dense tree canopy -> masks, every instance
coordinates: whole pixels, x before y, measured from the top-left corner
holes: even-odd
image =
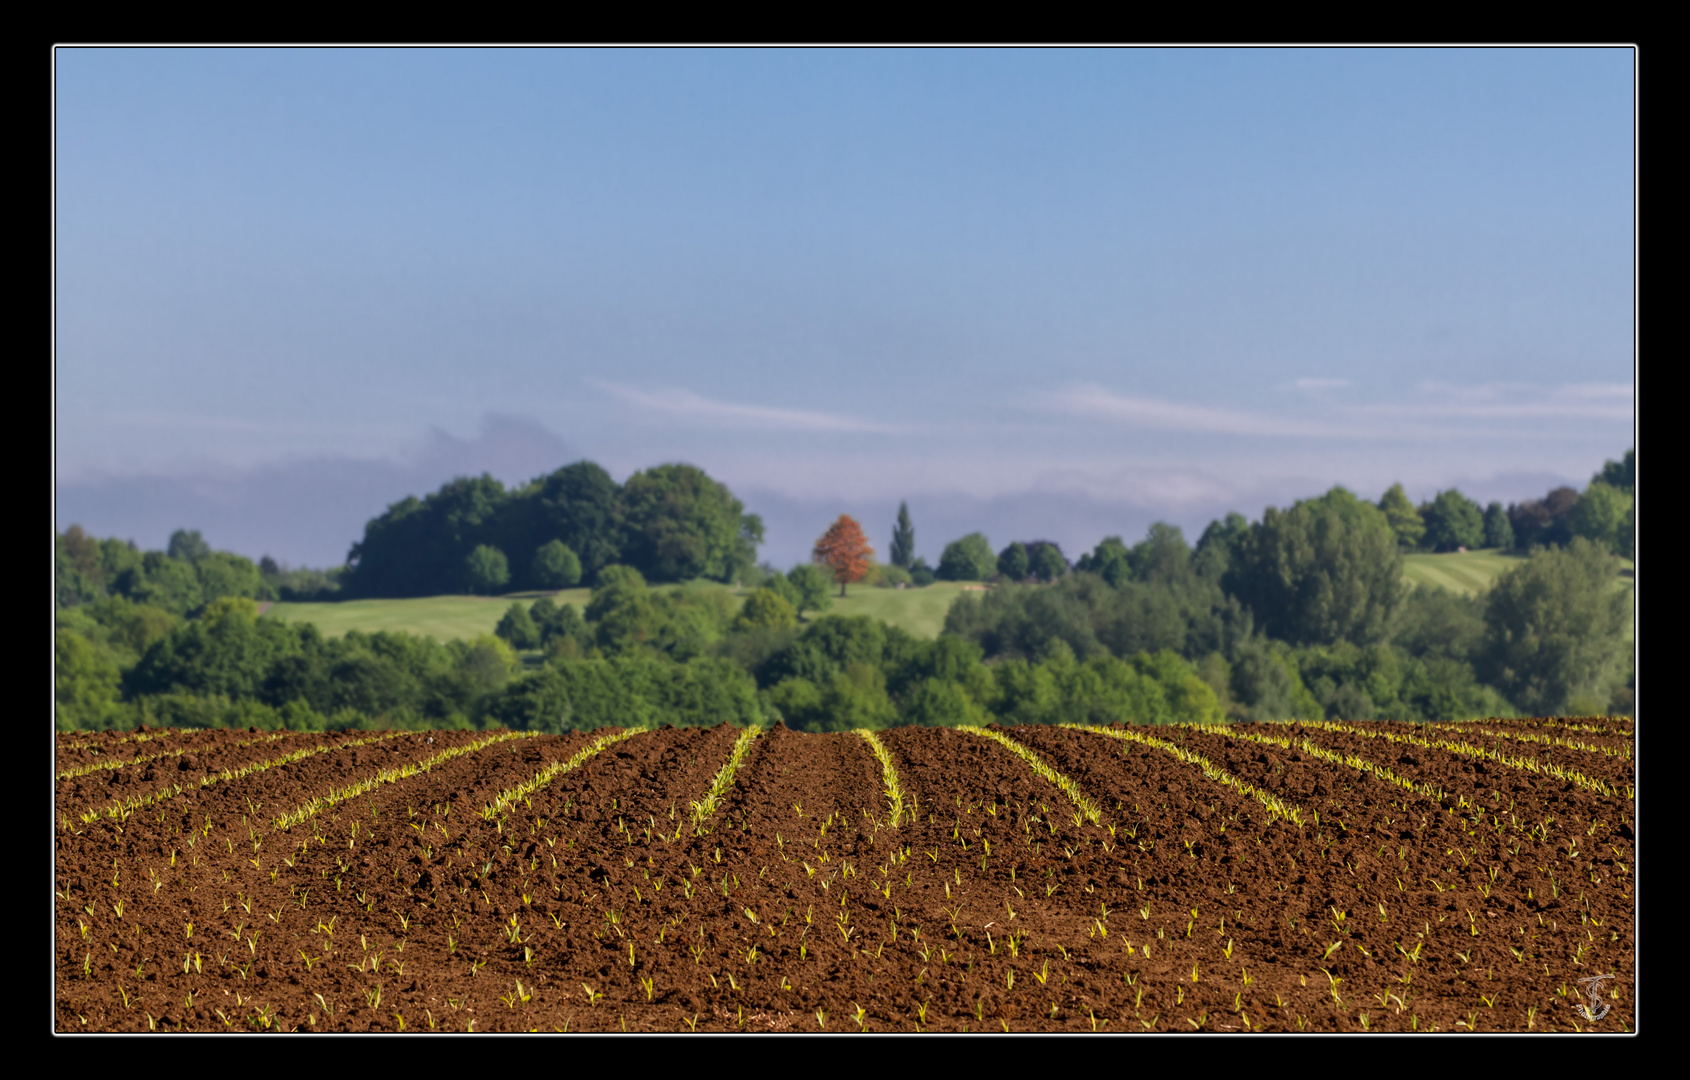
[[[518,602],[510,605],[495,628],[495,636],[509,643],[513,649],[524,650],[538,648],[541,643],[541,631],[529,608]]]
[[[1635,474],[1635,450],[1627,450],[1622,461],[1607,461],[1600,472],[1593,477],[1593,482],[1598,481],[1629,494],[1634,492]]]
[[[1537,546],[1563,546],[1572,538],[1571,518],[1579,500],[1579,493],[1571,487],[1559,487],[1549,492],[1544,498],[1510,506],[1507,512],[1517,548],[1524,551]]]
[[[198,530],[177,529],[171,536],[165,553],[172,559],[179,559],[193,564],[211,553],[211,548]]]
[[[832,575],[817,562],[798,564],[787,574],[785,579],[794,594],[788,598],[801,617],[805,611],[824,612],[831,608],[832,598],[831,593]]]
[[[797,614],[795,608],[779,592],[769,588],[759,588],[750,594],[735,621],[735,629],[739,630],[791,628],[797,625]]]
[[[1502,576],[1489,592],[1485,610],[1487,675],[1517,704],[1538,715],[1551,715],[1572,707],[1582,714],[1596,713],[1607,705],[1623,658],[1626,628],[1631,616],[1628,593],[1614,587],[1616,567],[1609,552],[1581,537],[1564,548],[1536,550],[1524,563]]]
[[[348,596],[401,597],[450,593],[464,588],[464,561],[477,546],[493,547],[508,555],[509,586],[525,589],[553,589],[595,583],[602,568],[617,564],[636,566],[649,581],[666,582],[702,577],[728,581],[753,566],[763,526],[726,488],[690,465],[666,465],[640,472],[621,487],[597,464],[579,461],[510,491],[490,476],[456,479],[425,498],[407,497],[370,522],[348,556],[349,569],[340,583]]]
[[[1362,646],[1384,639],[1405,590],[1396,533],[1383,513],[1339,486],[1318,499],[1301,501],[1285,512],[1270,507],[1242,544],[1235,563],[1226,576],[1226,588],[1251,609],[1258,624],[1271,636],[1297,644],[1331,644],[1345,640]]]
[[[1406,551],[1416,550],[1420,545],[1426,530],[1426,525],[1421,515],[1406,495],[1401,484],[1392,485],[1383,495],[1378,505],[1388,521],[1400,547]]]
[[[1569,526],[1574,535],[1585,538],[1616,555],[1630,557],[1629,543],[1622,543],[1622,533],[1626,531],[1628,518],[1632,511],[1633,497],[1627,492],[1601,481],[1594,481],[1589,485],[1571,514]]]
[[[1021,582],[1027,577],[1031,564],[1025,544],[1016,540],[1000,552],[997,559],[997,572],[1002,578],[1014,582]]]
[[[327,638],[313,626],[259,616],[257,602],[309,583],[267,557],[259,566],[179,529],[166,553],[90,537],[76,525],[56,537],[55,715],[59,730],[168,725],[304,730],[476,726],[561,731],[618,723],[761,723],[777,716],[806,731],[917,724],[1316,718],[1425,720],[1631,709],[1635,675],[1625,646],[1629,609],[1612,551],[1629,551],[1635,522],[1634,453],[1608,464],[1583,495],[1563,488],[1532,504],[1479,511],[1453,491],[1414,512],[1425,528],[1421,546],[1470,546],[1475,514],[1484,544],[1507,547],[1515,522],[1525,524],[1533,553],[1480,598],[1402,584],[1398,531],[1385,513],[1338,489],[1251,523],[1236,513],[1210,524],[1192,551],[1178,528],[1159,522],[1134,546],[1109,536],[1069,571],[1054,543],[1021,542],[994,557],[979,533],[949,546],[946,556],[961,579],[1000,572],[997,588],[960,596],[931,642],[871,618],[796,617],[828,607],[834,575],[812,562],[784,574],[743,561],[760,524],[703,474],[680,465],[652,471],[631,500],[597,467],[583,462],[509,491],[489,478],[456,481],[425,500],[407,500],[373,523],[352,578],[424,581],[435,571],[463,576],[478,554],[520,553],[509,583],[525,588],[586,573],[594,549],[592,603],[511,604],[494,634],[447,643],[391,632]],[[613,561],[627,553],[710,552],[712,545],[753,590],[749,595],[702,584],[655,588],[640,567]],[[404,554],[413,538],[415,565],[380,567],[380,552]],[[873,571],[885,580],[904,580],[891,565]],[[909,578],[931,573],[912,559]]]
[[[1431,502],[1420,509],[1420,516],[1426,525],[1421,545],[1437,552],[1450,552],[1461,548],[1476,549],[1483,545],[1485,537],[1483,513],[1478,506],[1454,488],[1437,494]]]
[[[723,486],[692,465],[663,465],[634,474],[623,488],[621,504],[624,528],[623,561],[641,570],[652,581],[682,581],[700,577],[726,581],[755,565],[755,549],[762,539],[762,522],[758,516],[745,514],[743,505]]]
[[[1083,554],[1074,566],[1077,571],[1099,575],[1112,586],[1118,586],[1132,580],[1133,572],[1129,549],[1120,536],[1108,536],[1103,539],[1091,553]]]
[[[1192,566],[1197,575],[1218,582],[1230,567],[1250,531],[1249,521],[1241,513],[1231,512],[1223,519],[1212,521],[1201,535],[1192,555]]]
[[[533,495],[535,533],[530,550],[542,543],[558,540],[577,556],[581,567],[581,583],[594,584],[599,570],[620,561],[621,533],[618,504],[620,489],[607,472],[594,463],[584,461],[557,470],[542,479]]]
[[[1032,541],[1026,545],[1029,559],[1029,573],[1034,577],[1046,582],[1054,581],[1068,572],[1069,564],[1056,543],[1049,541]]]

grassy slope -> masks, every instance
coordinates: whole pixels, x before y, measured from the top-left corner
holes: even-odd
[[[314,622],[328,636],[338,636],[351,629],[408,631],[446,640],[490,634],[509,604],[518,599],[530,603],[541,593],[522,593],[499,597],[447,596],[400,600],[368,600],[337,603],[276,603],[266,613],[285,620]],[[830,614],[874,616],[924,638],[936,637],[950,605],[965,587],[955,583],[937,583],[927,588],[899,590],[852,587],[845,598],[834,597]],[[1494,550],[1447,554],[1412,554],[1405,557],[1405,578],[1415,584],[1435,585],[1468,594],[1484,591],[1496,577],[1518,563],[1520,557]],[[587,589],[574,589],[552,594],[556,602],[569,602],[584,607],[591,597]],[[696,583],[688,588],[728,589],[715,583]],[[1616,577],[1616,587],[1629,587],[1631,579]]]
[[[1522,555],[1497,549],[1485,549],[1459,553],[1434,554],[1424,553],[1405,555],[1404,578],[1416,585],[1426,584],[1440,586],[1454,592],[1471,594],[1485,591],[1495,579],[1522,561]],[[1616,588],[1628,587],[1633,579],[1616,575],[1614,582]],[[1630,560],[1620,559],[1620,568],[1628,570],[1633,568]]]
[[[326,636],[339,636],[352,629],[368,632],[383,630],[406,631],[435,637],[440,640],[467,639],[492,631],[505,611],[516,599],[530,604],[540,593],[522,593],[498,597],[450,596],[395,600],[365,600],[336,603],[277,603],[270,606],[265,614],[290,621],[308,621],[316,624]],[[937,583],[929,588],[900,590],[852,587],[844,598],[834,595],[829,614],[874,616],[925,638],[937,637],[951,603],[964,588],[956,583]],[[574,589],[551,594],[556,602],[569,602],[584,608],[591,596],[588,589]],[[688,588],[728,590],[727,586],[711,583],[695,583]]]
[[[835,594],[828,614],[847,615],[869,615],[906,630],[919,637],[937,638],[951,604],[965,589],[961,583],[939,582],[925,588],[897,590],[893,589],[851,587],[843,599]]]
[[[431,636],[443,641],[456,638],[469,639],[492,631],[515,597],[482,597],[450,595],[415,599],[362,600],[333,603],[276,603],[268,608],[266,615],[290,621],[314,622],[326,636],[339,636],[352,629],[368,632],[386,630],[408,632]],[[589,597],[588,589],[574,589],[555,594],[555,599],[585,605]],[[530,602],[538,594],[520,594],[523,601]]]
[[[1523,556],[1498,549],[1486,549],[1459,553],[1433,554],[1418,553],[1405,556],[1404,577],[1413,584],[1441,586],[1453,592],[1475,594],[1485,591],[1496,578],[1519,563]],[[1612,583],[1615,589],[1631,590],[1634,578],[1616,573]],[[1631,560],[1620,559],[1620,567],[1626,570],[1634,569]],[[1632,628],[1628,626],[1627,638],[1632,637]]]
[[[1439,586],[1454,592],[1470,594],[1485,591],[1493,580],[1522,560],[1522,556],[1497,549],[1487,549],[1458,553],[1441,554],[1419,553],[1405,555],[1404,577],[1413,584]]]

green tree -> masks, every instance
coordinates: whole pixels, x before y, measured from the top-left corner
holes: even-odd
[[[684,581],[700,577],[729,581],[744,568],[755,565],[755,550],[762,537],[761,518],[745,514],[743,506],[725,486],[709,478],[703,471],[689,465],[673,463],[636,473],[623,487],[620,506],[624,529],[623,558],[653,581]]]
[[[1010,543],[997,557],[997,573],[1009,581],[1020,582],[1026,578],[1031,565],[1026,545],[1018,541]]]
[[[1298,644],[1329,644],[1345,640],[1361,645],[1384,639],[1406,590],[1396,535],[1384,513],[1338,486],[1318,499],[1299,501],[1287,512],[1269,508],[1242,545],[1235,564],[1222,581],[1225,587],[1253,612],[1256,621],[1270,636]]]
[[[891,544],[889,558],[891,564],[906,570],[910,569],[914,555],[914,532],[907,507],[907,503],[901,501]]]
[[[1118,587],[1132,580],[1133,574],[1131,552],[1120,536],[1108,536],[1098,544],[1092,553],[1082,555],[1074,568],[1078,571],[1098,574],[1112,586]]]
[[[1138,653],[1131,662],[1140,674],[1154,679],[1161,687],[1172,714],[1172,721],[1178,723],[1222,723],[1225,719],[1224,708],[1218,696],[1192,665],[1170,650],[1161,650],[1155,653]]]
[[[657,597],[659,612],[659,632],[653,644],[660,651],[677,660],[688,660],[702,655],[730,629],[735,615],[733,599],[724,591],[674,588]]]
[[[506,584],[510,578],[507,558],[502,551],[489,545],[477,545],[465,559],[465,580],[471,593],[491,593]]]
[[[1573,510],[1569,524],[1573,534],[1587,539],[1617,555],[1629,556],[1629,544],[1622,544],[1622,535],[1634,500],[1631,495],[1604,482],[1592,481]]]
[[[734,623],[734,629],[739,632],[758,629],[778,629],[796,626],[798,617],[793,605],[772,588],[760,588],[751,593]]]
[[[96,730],[108,727],[112,716],[117,712],[121,672],[114,659],[78,633],[62,627],[56,630],[55,675],[56,726],[59,731]]]
[[[171,536],[168,542],[166,554],[171,558],[193,563],[211,553],[211,549],[198,530],[177,529]]]
[[[1391,642],[1413,658],[1443,657],[1470,663],[1481,654],[1485,635],[1484,602],[1481,597],[1458,594],[1433,585],[1419,585],[1409,591],[1398,611]]]
[[[1133,580],[1146,582],[1169,581],[1179,578],[1186,570],[1192,554],[1180,528],[1163,522],[1156,522],[1150,526],[1145,539],[1133,547],[1128,554],[1133,573]]]
[[[183,560],[170,558],[162,552],[153,551],[146,553],[117,576],[113,591],[137,603],[157,607],[176,615],[184,615],[200,607],[206,598],[193,565]]]
[[[560,589],[569,588],[579,583],[582,577],[582,568],[580,560],[572,550],[560,540],[553,539],[537,549],[531,565],[531,579],[536,586],[543,589]]]
[[[606,654],[613,655],[633,651],[644,645],[654,646],[661,627],[660,612],[642,575],[633,567],[613,566],[602,570],[585,614],[587,622],[593,624],[596,643]]]
[[[1509,517],[1517,550],[1528,550],[1537,546],[1562,546],[1572,538],[1570,523],[1580,498],[1579,493],[1572,488],[1563,486],[1550,491],[1544,498],[1510,506]]]
[[[769,698],[791,728],[814,732],[833,732],[883,728],[897,721],[897,708],[886,693],[884,673],[877,667],[866,663],[851,663],[834,672],[821,685],[804,678],[789,678],[770,689]]]
[[[544,478],[535,493],[534,526],[537,531],[536,540],[543,537],[557,538],[579,557],[583,582],[594,583],[599,569],[620,562],[621,526],[618,519],[620,488],[603,468],[591,462],[583,461],[557,470]]]
[[[1219,581],[1230,567],[1235,554],[1250,532],[1249,521],[1241,514],[1232,511],[1222,520],[1212,521],[1199,539],[1192,555],[1193,568],[1200,577],[1212,581]]]
[[[779,572],[770,567],[766,576],[758,587],[768,589],[774,592],[787,602],[797,612],[801,607],[801,597],[799,591],[787,575]]]
[[[221,598],[208,604],[200,618],[183,623],[153,645],[125,677],[125,696],[177,692],[245,698],[257,698],[276,661],[299,650],[300,630],[274,619],[257,619],[257,605],[249,598]]]
[[[1408,499],[1401,484],[1397,482],[1385,492],[1378,505],[1389,523],[1402,550],[1414,550],[1419,547],[1426,530],[1426,525],[1420,513]]]
[[[542,597],[531,607],[530,614],[540,632],[541,645],[552,658],[582,658],[591,650],[593,635],[577,606],[569,603],[554,605],[548,597]]]
[[[1514,546],[1514,537],[1511,523],[1503,504],[1494,500],[1485,510],[1483,521],[1484,533],[1484,546],[1491,548],[1510,549]]]
[[[388,507],[386,512],[366,524],[364,535],[350,550],[342,586],[348,596],[397,597],[436,595],[460,589],[464,585],[465,558],[479,545],[499,547],[494,534],[511,498],[500,481],[485,473],[479,478],[459,477],[422,500],[410,496]],[[527,540],[509,550],[529,550],[539,541]]]
[[[1028,545],[1029,561],[1029,570],[1031,575],[1045,582],[1053,582],[1067,573],[1069,566],[1058,546],[1054,542],[1044,541],[1036,541]]]
[[[900,711],[899,721],[904,724],[923,726],[977,726],[989,723],[991,719],[986,710],[963,686],[951,681],[935,678],[927,678],[918,683],[907,696]]]
[[[1614,678],[1621,673],[1630,608],[1629,594],[1612,588],[1614,566],[1609,552],[1580,536],[1563,548],[1537,549],[1518,566],[1498,578],[1487,597],[1485,613],[1486,637],[1482,674],[1517,705],[1535,715],[1556,715],[1578,702],[1580,711],[1597,711],[1607,703]]]
[[[105,595],[107,578],[100,561],[100,544],[87,535],[80,525],[73,524],[64,534],[56,534],[56,582],[58,607],[68,607],[94,601]]]
[[[1438,493],[1432,501],[1420,508],[1420,515],[1426,527],[1421,543],[1435,551],[1448,552],[1463,547],[1471,549],[1482,547],[1485,539],[1484,516],[1478,505],[1454,488]]]
[[[526,650],[538,648],[541,643],[540,631],[528,609],[518,602],[511,604],[495,628],[494,634],[515,649]]]
[[[1232,663],[1230,689],[1233,698],[1244,705],[1250,720],[1321,719],[1325,710],[1302,682],[1297,666],[1286,654],[1283,647],[1255,640],[1239,647]]]
[[[1601,472],[1593,476],[1593,482],[1599,481],[1628,494],[1634,492],[1635,464],[1635,450],[1628,450],[1621,462],[1607,461]]]
[[[996,558],[984,534],[976,532],[952,542],[945,547],[937,573],[938,579],[950,581],[984,581],[996,572]]]
[[[132,665],[155,642],[167,636],[181,620],[161,608],[134,603],[123,596],[111,596],[84,607],[79,612],[93,620],[106,645],[117,655],[124,666]]]
[[[231,553],[207,551],[194,561],[194,570],[199,580],[201,594],[209,601],[220,597],[235,596],[257,599],[273,599],[273,593],[255,565],[248,559]]]
[[[800,616],[806,611],[819,613],[827,611],[831,607],[833,578],[823,566],[812,562],[800,564],[787,573],[786,580],[798,596],[794,606]]]

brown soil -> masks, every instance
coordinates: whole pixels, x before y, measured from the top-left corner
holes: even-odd
[[[58,1030],[1233,1031],[1633,1031],[1633,803],[1544,773],[1549,763],[1626,791],[1634,771],[1627,723],[1493,720],[1459,729],[1371,723],[1343,732],[1293,725],[1129,729],[1206,758],[1232,785],[1158,746],[1052,727],[1003,729],[1101,808],[1097,825],[1008,748],[965,730],[902,728],[878,733],[901,775],[907,817],[892,828],[879,760],[857,734],[801,735],[777,726],[753,742],[711,817],[693,817],[741,731],[664,728],[612,742],[565,772],[557,768],[619,730],[540,737],[488,732],[341,734],[186,733],[149,741],[62,737],[57,770],[154,757],[57,781],[56,930]],[[1429,796],[1299,750],[1302,739],[1443,792]],[[1504,760],[1368,737],[1370,731],[1465,743]],[[1603,1019],[1584,1021],[1582,977],[1605,974]],[[290,827],[277,820],[300,805],[379,780]],[[500,794],[550,773],[553,778],[483,817]],[[1297,812],[1303,825],[1273,814],[1243,784]],[[109,813],[139,795],[155,801]],[[1293,739],[1289,749],[1250,736]]]

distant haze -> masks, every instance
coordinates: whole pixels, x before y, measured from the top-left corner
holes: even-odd
[[[74,521],[95,535],[134,538],[143,548],[162,548],[176,527],[198,528],[214,546],[259,558],[264,553],[293,566],[339,566],[367,521],[407,494],[423,496],[455,476],[491,473],[511,486],[581,458],[561,439],[517,417],[494,417],[473,439],[461,440],[436,432],[413,456],[403,460],[309,459],[229,472],[177,475],[91,477],[59,485],[58,517],[61,530]],[[935,566],[945,543],[980,530],[999,548],[1014,540],[1054,539],[1071,560],[1111,533],[1135,541],[1157,519],[1179,524],[1193,544],[1207,523],[1233,509],[1258,519],[1264,507],[1320,494],[1336,480],[1308,478],[1227,488],[1225,480],[1171,474],[1139,498],[1108,498],[1067,487],[1056,477],[1049,489],[985,496],[956,492],[912,491],[906,495],[916,530],[916,551]],[[785,568],[808,558],[814,542],[841,512],[859,519],[882,561],[887,557],[899,499],[873,496],[839,497],[820,492],[787,493],[738,484],[714,472],[766,523],[766,540],[759,557]],[[1582,487],[1601,462],[1584,473],[1519,473],[1455,480],[1464,492],[1480,500],[1523,501],[1564,483]],[[1433,484],[1406,485],[1416,502],[1433,495]],[[1356,486],[1357,492],[1377,500],[1382,484]],[[1124,492],[1135,490],[1130,478],[1120,479]]]

